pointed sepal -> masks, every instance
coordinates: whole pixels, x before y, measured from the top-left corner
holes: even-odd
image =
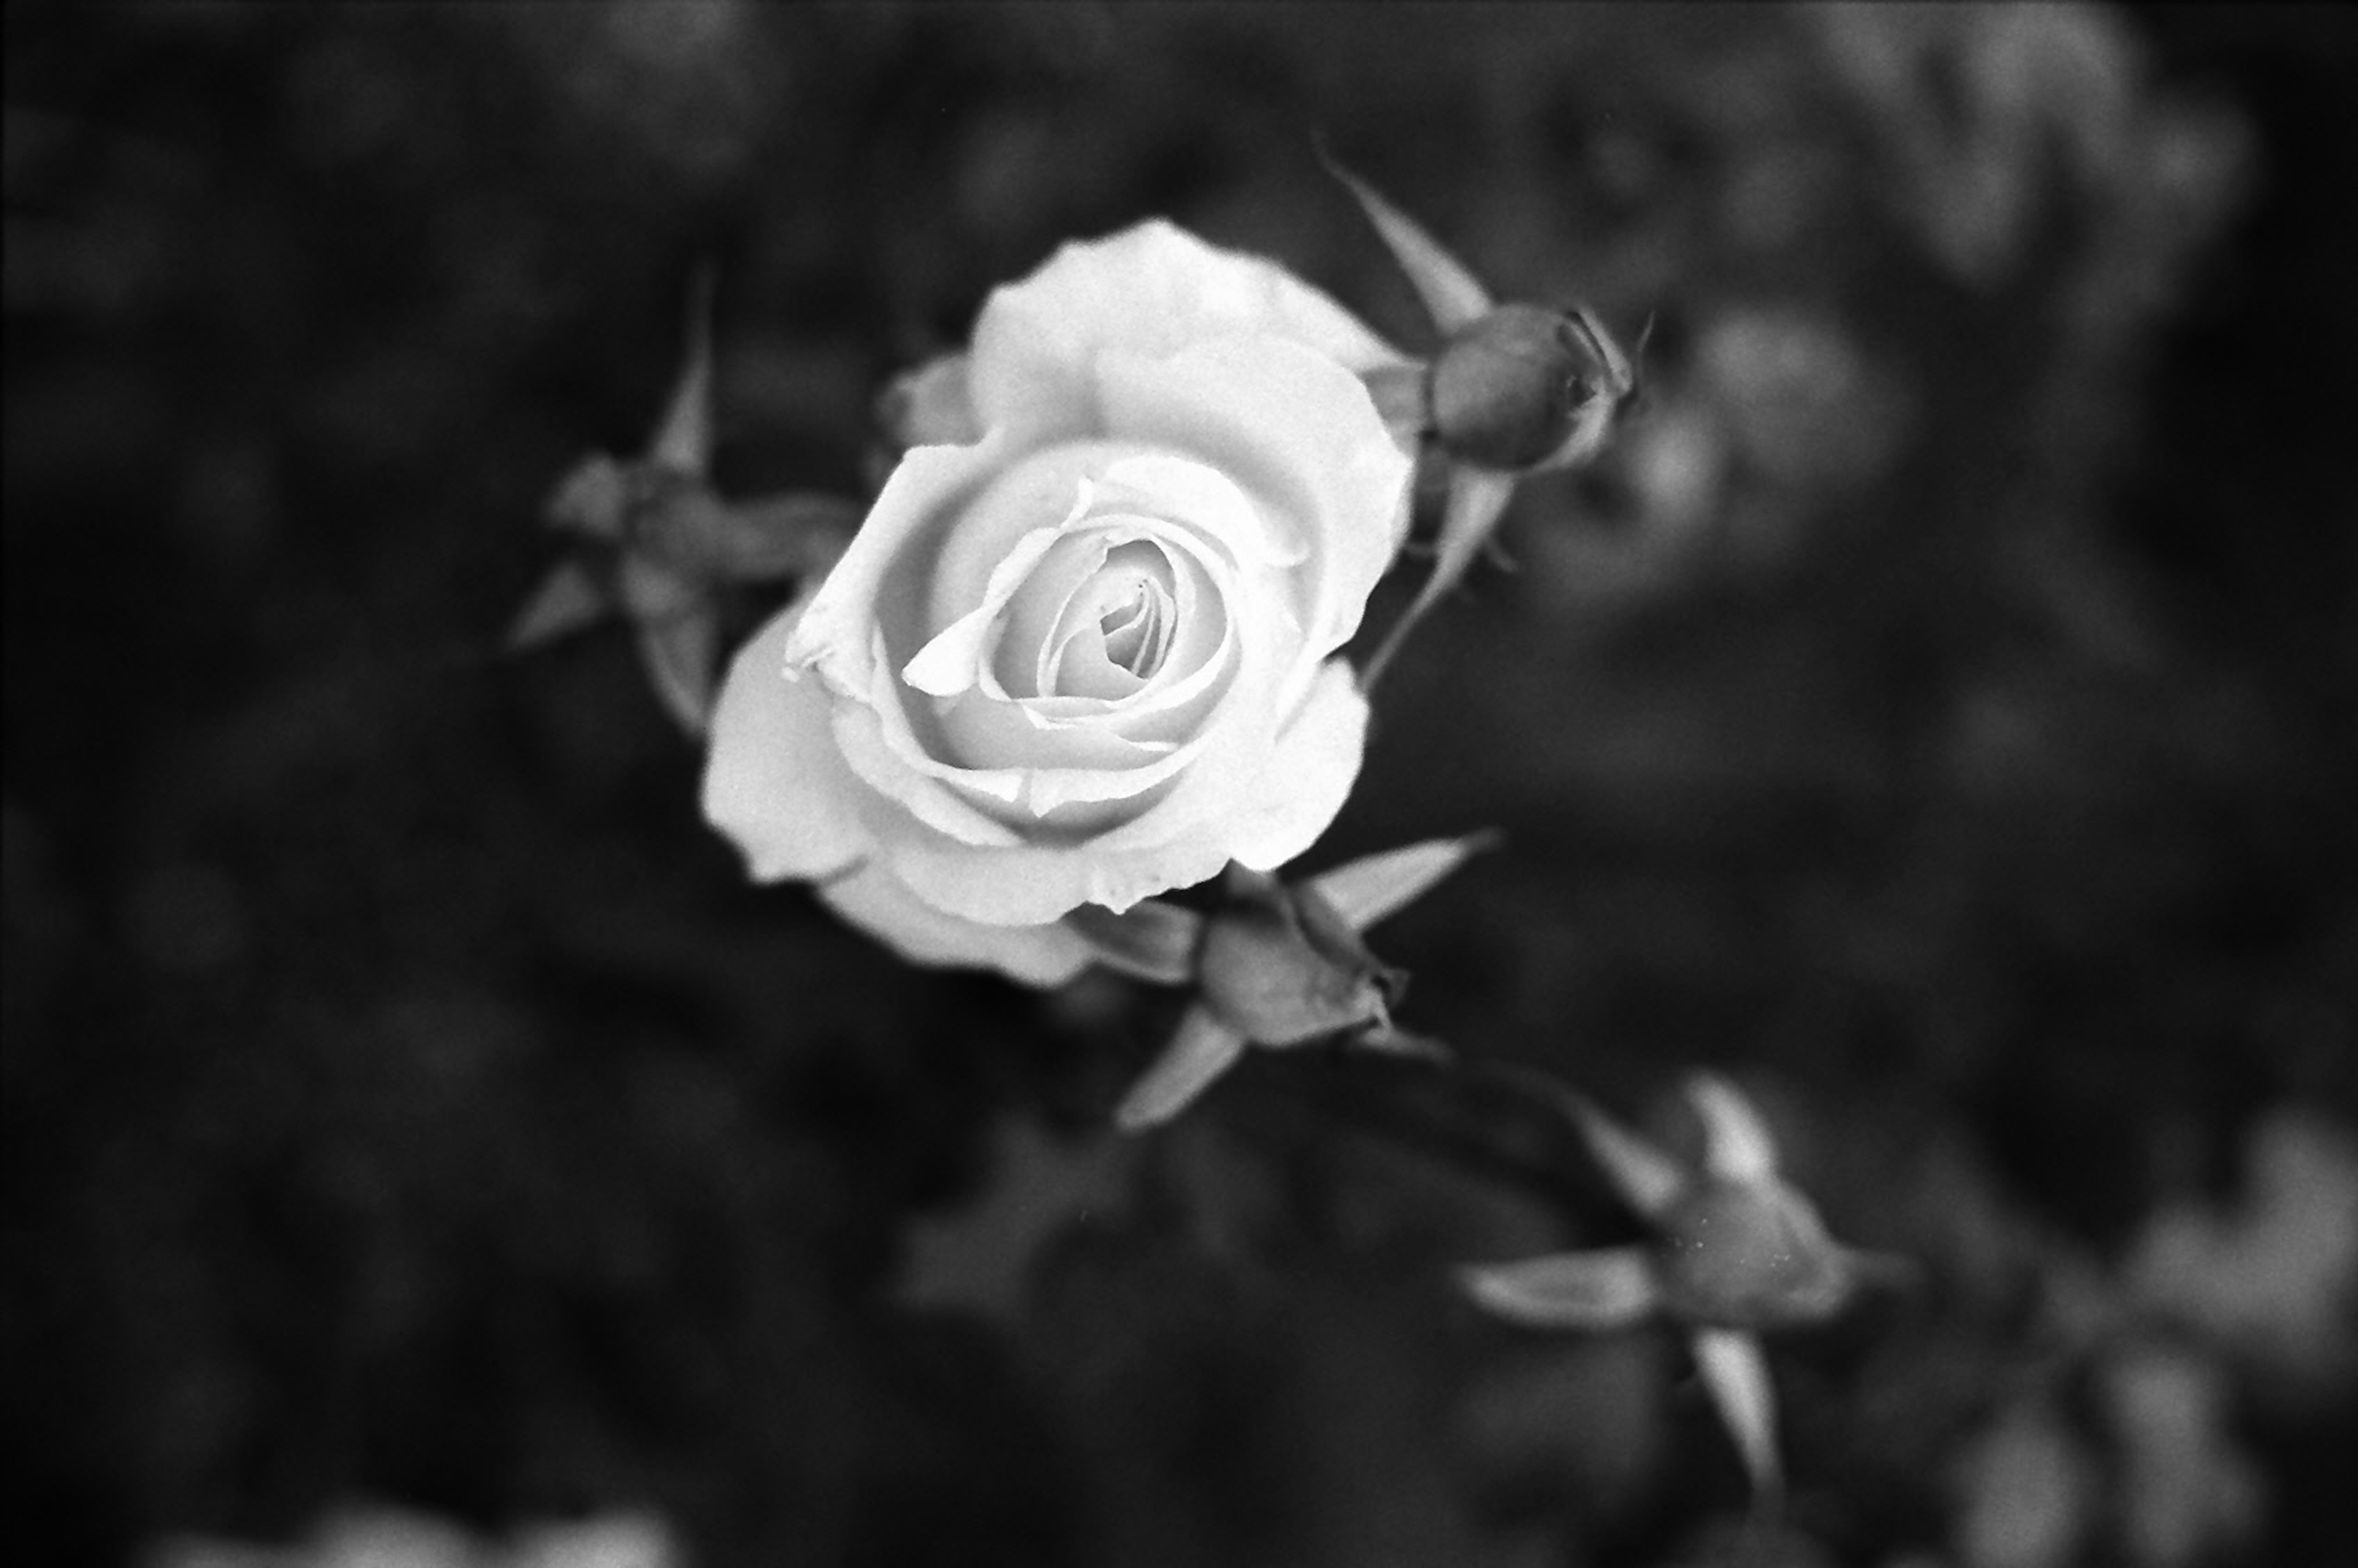
[[[1549,1254],[1511,1262],[1462,1266],[1457,1279],[1471,1298],[1487,1313],[1525,1326],[1596,1332],[1615,1330],[1642,1322],[1659,1308],[1660,1293],[1649,1250],[1639,1245]]]
[[[616,546],[623,540],[633,501],[631,467],[600,451],[585,458],[557,482],[544,506],[544,517],[551,528]]]
[[[1202,915],[1162,899],[1148,898],[1118,914],[1101,905],[1083,904],[1065,916],[1065,923],[1091,945],[1099,962],[1119,971],[1150,982],[1172,985],[1184,984],[1194,978],[1205,923]]]
[[[1241,1032],[1215,1016],[1207,1008],[1198,1003],[1188,1008],[1169,1046],[1124,1097],[1115,1112],[1116,1124],[1127,1132],[1140,1132],[1163,1124],[1177,1116],[1241,1058],[1249,1042]]]
[[[1782,1471],[1777,1443],[1777,1413],[1774,1389],[1763,1347],[1758,1338],[1749,1333],[1723,1329],[1699,1329],[1689,1336],[1700,1379],[1715,1410],[1736,1445],[1758,1500],[1771,1502],[1782,1493]]]
[[[612,597],[585,563],[568,559],[559,564],[542,580],[512,623],[504,643],[509,649],[519,652],[546,644],[597,622],[615,609]]]
[[[1361,689],[1371,690],[1398,653],[1407,636],[1449,589],[1461,580],[1499,522],[1514,494],[1516,480],[1510,475],[1461,466],[1452,469],[1433,569],[1409,607],[1395,622],[1361,675]]]
[[[665,618],[640,621],[637,638],[648,676],[663,707],[691,737],[702,738],[708,727],[715,693],[719,639],[718,618],[710,610],[698,606]]]
[[[1442,334],[1449,335],[1484,316],[1493,308],[1490,294],[1470,271],[1411,217],[1337,161],[1321,143],[1317,151],[1327,170],[1350,191],[1406,276]]]
[[[708,264],[698,267],[691,281],[687,313],[687,346],[680,374],[647,450],[647,462],[680,474],[701,478],[708,471],[714,441],[712,407],[714,355],[712,317],[715,279],[713,268]]]
[[[825,571],[841,553],[861,519],[861,508],[849,499],[817,492],[788,492],[744,503],[725,501],[699,481],[676,481],[648,486],[649,492],[633,514],[628,535],[639,550],[675,568],[685,576],[710,584],[776,581]]]
[[[1455,838],[1430,839],[1356,860],[1310,878],[1310,886],[1355,930],[1362,931],[1410,904],[1458,868],[1472,855],[1497,845],[1498,834],[1483,832]]]
[[[1650,1141],[1628,1130],[1580,1096],[1570,1098],[1570,1110],[1589,1151],[1617,1192],[1640,1217],[1658,1223],[1693,1184],[1693,1173],[1681,1162]]]
[[[1776,1175],[1777,1153],[1773,1137],[1755,1107],[1727,1079],[1712,1073],[1697,1073],[1687,1081],[1686,1092],[1705,1129],[1704,1168],[1710,1174],[1730,1182],[1765,1182]]]

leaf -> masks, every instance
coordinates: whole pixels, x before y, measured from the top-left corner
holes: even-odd
[[[1360,681],[1362,690],[1371,690],[1397,654],[1405,638],[1444,593],[1463,578],[1513,498],[1516,482],[1514,476],[1456,465],[1451,470],[1441,533],[1435,544],[1436,558],[1433,572],[1405,612],[1396,622],[1367,665]]]
[[[1603,1331],[1630,1326],[1650,1315],[1659,1304],[1659,1282],[1647,1248],[1629,1246],[1552,1254],[1509,1263],[1467,1266],[1457,1272],[1461,1284],[1480,1306],[1499,1317],[1531,1327]]]
[[[1494,305],[1488,291],[1460,262],[1410,217],[1336,160],[1322,143],[1317,151],[1327,170],[1352,193],[1410,281],[1444,338],[1489,312]]]
[[[1138,1132],[1172,1119],[1240,1058],[1248,1044],[1244,1034],[1217,1019],[1199,1003],[1187,1010],[1169,1047],[1124,1098],[1115,1114],[1116,1124],[1125,1132]]]

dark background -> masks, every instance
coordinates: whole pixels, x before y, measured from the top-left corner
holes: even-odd
[[[2350,456],[2357,35],[2344,12],[2313,8],[806,8],[622,3],[489,6],[11,4],[5,16],[5,1362],[10,1539],[49,1561],[116,1561],[178,1532],[287,1541],[355,1500],[433,1509],[484,1532],[617,1507],[658,1510],[698,1563],[1538,1563],[1755,1561],[2005,1565],[2349,1561],[2358,1438],[2358,606]],[[1923,1281],[1776,1346],[1793,1494],[1784,1528],[1737,1541],[1744,1481],[1669,1334],[1550,1338],[1486,1324],[1449,1291],[1446,1266],[1627,1234],[1563,1130],[1482,1080],[1305,1054],[1255,1057],[1174,1130],[1120,1146],[1103,1119],[1174,1018],[1174,1000],[1097,978],[1055,996],[898,965],[792,889],[752,889],[695,810],[697,764],[614,630],[510,658],[499,633],[560,546],[537,522],[550,484],[590,449],[635,450],[675,374],[687,276],[718,263],[722,491],[859,490],[871,397],[888,374],[961,340],[982,297],[1057,244],[1157,213],[1286,262],[1411,348],[1429,345],[1409,292],[1311,149],[1314,131],[1514,297],[1591,300],[1626,339],[1655,311],[1649,408],[1595,471],[1527,490],[1488,568],[1412,642],[1385,690],[1359,792],[1312,861],[1495,825],[1507,841],[1378,934],[1417,980],[1404,1018],[1477,1060],[1537,1064],[1643,1119],[1693,1065],[1723,1066],[1758,1095],[1839,1233],[1920,1260]]]

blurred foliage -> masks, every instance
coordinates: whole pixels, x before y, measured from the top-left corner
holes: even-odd
[[[2358,575],[2344,447],[2358,321],[2348,210],[2358,30],[2328,7],[1225,7],[294,6],[13,4],[5,13],[5,1304],[11,1523],[49,1561],[115,1561],[157,1537],[300,1541],[350,1498],[441,1512],[485,1538],[565,1515],[651,1509],[698,1564],[1934,1563],[1977,1568],[2347,1560],[2358,1421],[2350,1337]],[[687,277],[718,266],[721,489],[856,489],[874,394],[1061,241],[1158,213],[1282,259],[1420,349],[1414,301],[1312,151],[1314,130],[1512,297],[1590,303],[1626,337],[1653,310],[1649,412],[1595,470],[1525,487],[1500,535],[1520,573],[1478,568],[1390,677],[1361,789],[1315,862],[1494,825],[1508,842],[1386,929],[1385,956],[1417,971],[1405,1018],[1476,1058],[1551,1068],[1634,1113],[1701,1063],[1742,1077],[1840,1234],[1922,1260],[1927,1285],[1777,1347],[1792,1501],[1782,1527],[1737,1530],[1743,1479],[1672,1340],[1517,1336],[1450,1297],[1447,1265],[1621,1238],[1603,1182],[1528,1104],[1411,1064],[1256,1055],[1176,1126],[1115,1159],[1094,1142],[1121,1089],[1169,1034],[1174,1001],[1102,977],[1049,997],[895,964],[792,890],[752,890],[695,813],[696,766],[612,633],[518,662],[498,638],[553,546],[535,523],[551,483],[588,450],[634,451],[669,384]]]

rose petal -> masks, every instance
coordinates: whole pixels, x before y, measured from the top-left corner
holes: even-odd
[[[1158,358],[1210,336],[1243,332],[1273,335],[1304,346],[1355,374],[1405,359],[1328,297],[1265,258],[1217,248],[1159,219],[1098,241],[1067,243],[1025,280],[993,292],[974,331],[968,385],[974,407],[985,427],[1006,429],[1022,441],[1100,431],[1094,367],[1101,353],[1120,351]]]
[[[1344,644],[1357,629],[1368,595],[1391,562],[1414,465],[1391,441],[1363,384],[1337,364],[1290,341],[1271,338],[1229,338],[1199,343],[1156,362],[1109,354],[1100,366],[1100,394],[1107,418],[1128,436],[1168,444],[1205,460],[1291,516],[1309,536],[1313,565],[1303,571],[1314,586],[1301,608],[1311,656],[1323,656]]]
[[[1307,558],[1311,545],[1282,519],[1265,514],[1229,474],[1174,452],[1149,451],[1108,464],[1102,478],[1109,492],[1142,498],[1163,516],[1184,521],[1228,551],[1243,566],[1293,567]]]
[[[1022,982],[1043,988],[1065,984],[1091,963],[1095,953],[1086,939],[1059,923],[1023,926],[987,925],[957,918],[928,906],[898,882],[881,862],[871,861],[823,883],[817,891],[838,914],[881,939],[907,959],[925,965],[995,968]]]
[[[1099,903],[1120,914],[1146,897],[1209,880],[1226,865],[1228,854],[1214,835],[1199,834],[1148,849],[1112,854],[1087,841],[1072,846],[1030,845],[996,852],[980,851],[937,838],[892,842],[882,849],[894,871],[919,898],[950,914],[986,924],[1033,925],[1056,918],[1082,903]]]
[[[1305,851],[1334,820],[1348,795],[1362,761],[1368,708],[1347,665],[1338,658],[1319,667],[1302,709],[1280,738],[1259,778],[1242,793],[1243,809],[1229,826],[1228,846],[1231,858],[1254,871],[1275,871]]]
[[[1173,795],[1133,821],[1073,846],[1037,844],[990,851],[933,838],[908,841],[886,834],[883,853],[914,892],[940,909],[986,924],[1037,924],[1088,902],[1120,912],[1148,896],[1208,880],[1232,858],[1258,870],[1275,870],[1308,848],[1339,811],[1357,771],[1368,709],[1347,665],[1335,660],[1323,668],[1301,713],[1265,752],[1266,764],[1256,770],[1191,768]]]
[[[1069,804],[1137,799],[1188,769],[1225,767],[1224,754],[1249,743],[1249,730],[1238,734],[1237,722],[1219,723],[1218,691],[1249,680],[1265,692],[1292,655],[1291,647],[1275,641],[1275,627],[1251,625],[1253,595],[1226,559],[1184,527],[1158,524],[1151,540],[1168,548],[1184,582],[1199,571],[1222,608],[1222,641],[1203,670],[1178,679],[1171,689],[1190,698],[1203,697],[1212,716],[1183,736],[1161,731],[1132,739],[1118,708],[1109,707],[1101,722],[1063,728],[1033,720],[1033,709],[1072,704],[1076,698],[997,699],[981,691],[968,693],[942,709],[940,726],[958,758],[995,764],[989,770],[960,768],[918,753],[901,757],[910,769],[960,786],[984,787],[1010,770],[1021,770],[1020,804],[1036,819]],[[1108,526],[1104,540],[1122,543],[1134,532],[1126,521]],[[1069,817],[1055,826],[1068,830],[1080,825]],[[1100,814],[1087,814],[1091,827],[1100,826]]]
[[[848,771],[832,739],[828,695],[815,677],[789,674],[784,654],[806,608],[799,601],[773,617],[732,660],[715,708],[702,794],[707,819],[740,847],[756,881],[832,876],[868,852],[871,843],[852,804],[864,787]]]
[[[1005,468],[1010,449],[995,435],[971,447],[920,447],[908,452],[895,468],[852,539],[812,599],[787,653],[790,659],[817,667],[838,691],[858,698],[871,687],[873,633],[881,627],[903,661],[914,655],[931,635],[924,630],[931,551],[938,551],[938,532],[956,517],[957,506]]]
[[[895,627],[912,657],[923,643],[924,576],[911,557],[922,556],[962,501],[1005,464],[1006,444],[996,434],[969,448],[925,447],[910,450],[890,477],[862,526],[812,599],[786,647],[787,659],[816,670],[839,699],[833,704],[832,729],[844,761],[861,781],[903,806],[923,823],[968,844],[1012,844],[1016,838],[966,791],[1011,803],[1022,781],[969,771],[955,784],[910,764],[925,754],[914,733],[892,653]]]
[[[993,629],[1007,603],[1048,551],[1064,535],[1060,528],[1042,528],[1025,535],[992,572],[981,603],[936,635],[902,668],[902,680],[916,689],[938,697],[953,697],[972,688],[979,682],[994,643]]]

